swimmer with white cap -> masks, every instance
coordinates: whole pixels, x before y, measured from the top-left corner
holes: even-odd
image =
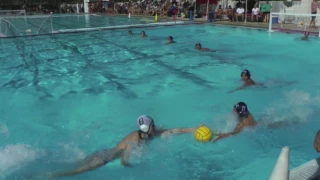
[[[116,159],[121,158],[121,164],[124,166],[130,166],[128,162],[129,157],[134,147],[138,145],[143,144],[150,140],[151,140],[155,137],[158,137],[162,135],[175,134],[182,134],[189,133],[193,132],[196,128],[182,128],[167,130],[158,130],[155,125],[154,121],[151,117],[144,115],[138,117],[137,123],[139,130],[135,131],[128,135],[123,139],[120,142],[115,148],[101,150],[86,158],[81,166],[73,170],[65,172],[57,173],[50,175],[50,177],[55,178],[66,176],[70,176],[93,170],[102,166]]]

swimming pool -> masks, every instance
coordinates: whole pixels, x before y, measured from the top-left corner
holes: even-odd
[[[143,113],[154,117],[156,125],[169,128],[182,127],[194,127],[203,122],[213,130],[217,128],[224,132],[230,131],[236,126],[230,115],[233,105],[239,101],[245,101],[256,120],[267,119],[274,121],[298,119],[302,124],[280,129],[268,129],[261,127],[247,130],[236,136],[224,139],[216,143],[197,143],[192,135],[175,136],[165,139],[157,139],[141,152],[137,152],[131,159],[134,168],[122,168],[119,161],[112,162],[101,168],[69,179],[102,179],[106,177],[113,179],[179,179],[252,180],[268,178],[272,170],[282,146],[286,145],[291,148],[290,169],[317,156],[313,148],[313,138],[319,126],[319,100],[317,78],[319,74],[318,67],[319,63],[315,57],[320,41],[313,39],[309,41],[299,41],[299,35],[270,34],[262,30],[224,27],[207,25],[192,25],[188,26],[162,27],[144,29],[149,37],[144,39],[137,38],[141,29],[133,29],[134,35],[129,37],[126,30],[97,31],[78,34],[60,34],[52,36],[40,36],[24,38],[1,39],[0,52],[1,63],[0,94],[2,100],[0,111],[0,174],[7,179],[11,179],[28,174],[65,169],[65,164],[74,162],[100,149],[113,147],[126,135],[136,129],[136,118]],[[252,88],[232,93],[227,92],[240,86],[240,72],[246,68],[250,70],[255,81],[266,84],[267,88]],[[193,49],[196,42],[201,42],[202,46],[217,50],[217,52],[199,52]],[[170,34],[179,43],[170,45],[163,45]]]

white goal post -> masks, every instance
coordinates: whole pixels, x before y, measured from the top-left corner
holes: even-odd
[[[292,32],[303,32],[307,31],[314,34],[316,33],[320,38],[320,32],[318,27],[315,28],[310,26],[311,21],[313,16],[315,19],[316,26],[320,26],[320,14],[306,14],[286,13],[277,13],[271,12],[270,15],[269,28],[269,32],[279,31]]]

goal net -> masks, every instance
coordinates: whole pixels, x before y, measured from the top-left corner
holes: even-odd
[[[3,16],[24,16],[26,15],[26,11],[24,10],[0,10],[0,17]]]
[[[302,34],[306,31],[307,31],[311,34],[315,34],[320,37],[320,32],[318,27],[320,24],[320,14],[305,14],[285,13],[271,13],[270,15],[269,28],[269,32],[277,32],[275,31],[289,32],[302,33]],[[314,28],[314,24],[310,24],[314,18],[315,26]]]
[[[0,16],[0,37],[7,37],[26,36],[31,35],[48,34],[52,33],[53,29],[52,22],[52,16],[50,15],[43,15],[39,16]]]

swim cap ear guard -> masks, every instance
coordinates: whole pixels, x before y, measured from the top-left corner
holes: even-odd
[[[247,106],[244,102],[238,102],[235,106],[234,104],[234,109],[238,115],[240,117],[241,117],[248,114],[249,112]]]
[[[249,79],[251,76],[251,74],[249,70],[246,69],[242,71],[241,76],[244,75],[246,75]]]
[[[148,116],[144,115],[142,115],[138,117],[137,122],[137,123],[139,130],[145,133],[149,133],[150,127],[153,126],[154,126],[154,122],[152,118]]]

